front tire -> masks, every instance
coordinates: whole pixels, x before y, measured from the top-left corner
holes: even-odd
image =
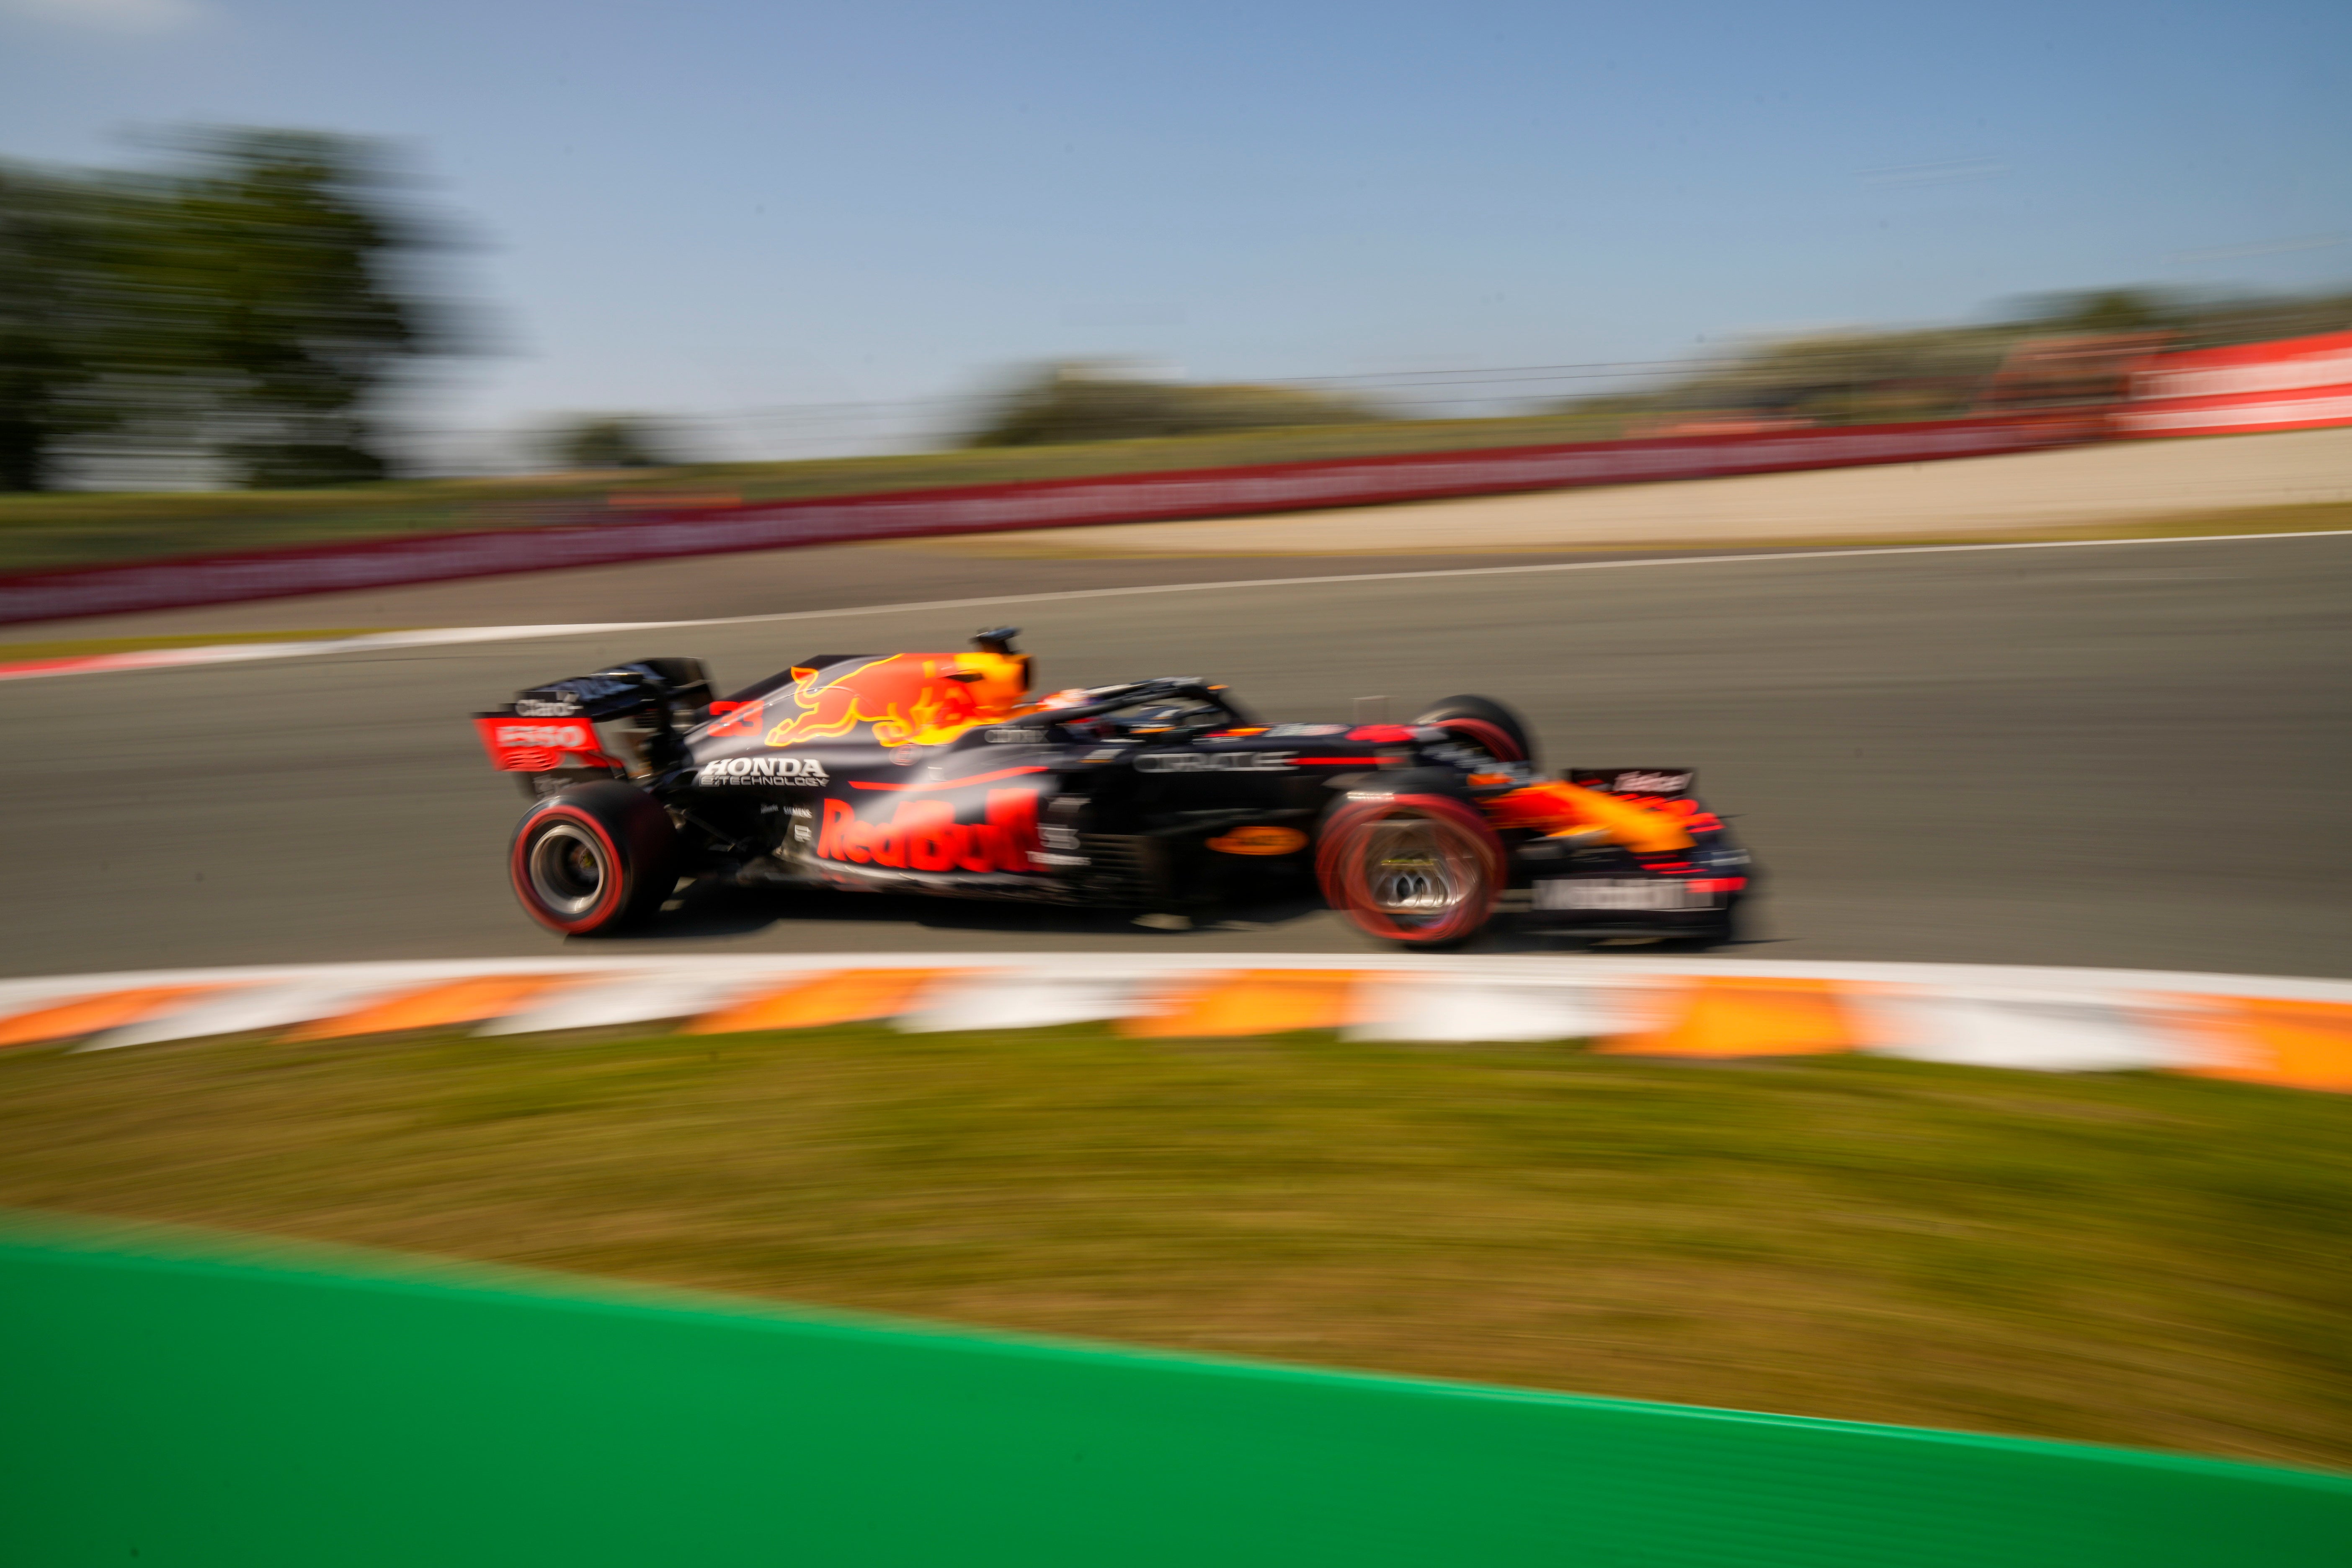
[[[510,883],[526,911],[540,923],[564,935],[606,935],[640,924],[656,912],[676,886],[679,857],[677,837],[667,813],[650,795],[632,784],[606,780],[563,790],[526,814],[512,837],[509,862]]]
[[[1501,841],[1475,807],[1461,800],[1435,795],[1402,795],[1343,803],[1327,820],[1318,849],[1317,872],[1327,900],[1368,936],[1421,951],[1458,947],[1473,940],[1489,922],[1507,882],[1506,856]]]
[[[1446,698],[1433,705],[1414,721],[1416,726],[1444,729],[1454,739],[1478,747],[1500,762],[1536,763],[1538,749],[1523,720],[1506,705],[1481,696],[1464,694]]]

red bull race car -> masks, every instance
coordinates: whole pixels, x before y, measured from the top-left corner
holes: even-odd
[[[1216,909],[1312,888],[1370,937],[1420,949],[1460,946],[1502,914],[1564,933],[1711,945],[1729,940],[1753,876],[1748,855],[1694,795],[1688,768],[1539,769],[1527,727],[1504,705],[1475,695],[1444,699],[1407,722],[1268,722],[1223,686],[1196,677],[1164,677],[1034,696],[1030,657],[1013,649],[1014,628],[994,628],[964,652],[816,656],[721,699],[698,660],[653,658],[530,689],[475,722],[495,767],[516,775],[533,803],[510,840],[509,877],[526,911],[554,931],[581,936],[615,932],[654,918],[684,880],[1043,901],[1136,912],[1147,923],[1179,929]]]

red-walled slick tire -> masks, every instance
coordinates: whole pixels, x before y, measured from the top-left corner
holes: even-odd
[[[604,935],[649,920],[676,887],[678,850],[676,832],[666,812],[649,795],[633,785],[611,780],[566,789],[538,805],[519,825],[510,846],[509,876],[524,910],[545,927],[568,935]]]
[[[1506,852],[1494,830],[1471,805],[1442,795],[1403,795],[1343,802],[1327,819],[1318,847],[1317,868],[1325,897],[1360,930],[1377,939],[1423,950],[1458,946],[1475,938],[1491,918],[1506,884]]]
[[[1413,721],[1417,726],[1444,729],[1455,739],[1477,746],[1500,761],[1533,763],[1538,760],[1535,743],[1524,721],[1509,708],[1490,699],[1468,694],[1449,697],[1432,706]]]

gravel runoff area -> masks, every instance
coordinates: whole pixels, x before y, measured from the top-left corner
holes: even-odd
[[[2063,527],[2241,508],[2352,500],[2352,427],[2261,435],[2125,443],[1942,461],[1553,491],[1276,516],[1041,531],[991,536],[966,548],[1164,553],[1349,552],[1386,550],[1549,550],[1599,545],[1885,538],[1940,532]]]

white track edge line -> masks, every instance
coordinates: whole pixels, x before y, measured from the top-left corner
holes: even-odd
[[[1811,979],[1839,983],[1922,987],[1969,994],[2038,997],[2126,994],[2212,996],[2352,1004],[2352,980],[2187,972],[1920,963],[1499,955],[1391,955],[1380,953],[872,952],[671,955],[634,950],[598,957],[518,956],[496,959],[373,961],[112,972],[0,980],[0,1006],[27,1007],[94,991],[183,984],[268,984],[317,979],[383,985],[457,980],[496,974],[741,976],[885,968],[1043,972],[1087,977],[1281,969],[1366,972],[1550,985],[1620,984],[1691,977]]]
[[[898,603],[740,616],[613,623],[429,628],[308,642],[226,644],[95,656],[72,668],[0,668],[0,680],[110,673],[294,657],[346,654],[470,643],[604,635],[625,631],[771,624],[789,621],[1161,594],[1662,567],[1962,552],[2248,542],[2287,539],[2352,538],[2352,530],[2318,530],[2260,533],[1822,549],[1510,565],[1149,584]]]

